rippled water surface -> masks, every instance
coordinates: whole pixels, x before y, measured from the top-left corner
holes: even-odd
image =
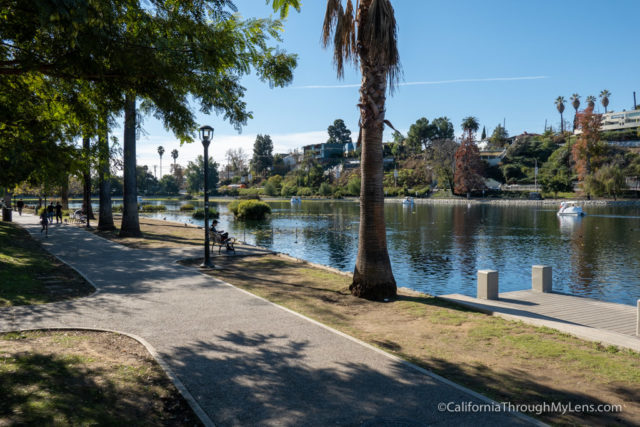
[[[455,293],[476,296],[476,271],[480,269],[495,269],[499,271],[501,291],[530,289],[531,265],[544,264],[553,266],[554,290],[609,301],[635,305],[640,296],[640,209],[636,207],[586,207],[587,216],[583,218],[558,218],[554,207],[512,206],[498,206],[485,204],[455,205],[416,204],[412,208],[394,202],[385,205],[389,253],[398,285],[437,295]],[[348,271],[353,269],[357,252],[358,220],[359,204],[351,201],[305,201],[297,206],[283,202],[269,202],[274,214],[266,221],[247,224],[234,220],[226,208],[226,203],[211,203],[221,214],[219,227],[242,240],[289,254],[293,256]],[[177,211],[180,202],[159,202],[172,210],[150,216],[188,223],[191,219]]]

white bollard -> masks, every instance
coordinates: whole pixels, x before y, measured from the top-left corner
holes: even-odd
[[[552,266],[534,265],[532,268],[532,290],[537,292],[548,293],[552,292]]]
[[[477,275],[477,299],[498,300],[498,270],[478,270]]]

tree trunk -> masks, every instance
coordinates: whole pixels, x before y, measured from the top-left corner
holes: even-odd
[[[564,129],[563,114],[564,113],[560,112],[561,118],[561,131],[562,135],[564,133]]]
[[[116,230],[113,219],[111,202],[110,159],[108,136],[108,131],[106,127],[101,129],[98,137],[99,151],[99,184],[100,196],[99,215],[98,230]]]
[[[63,181],[63,182],[61,186],[61,203],[62,207],[65,211],[69,209],[69,179],[68,174]]]
[[[90,220],[95,218],[93,214],[91,203],[91,187],[90,164],[90,138],[87,136],[83,136],[83,155],[85,163],[84,167],[83,176],[83,210],[87,217],[87,228],[90,224]]]
[[[136,105],[135,96],[129,93],[126,98],[123,148],[124,186],[122,222],[119,237],[142,237],[140,229],[137,203],[136,172]]]
[[[352,284],[349,289],[353,295],[372,300],[382,300],[395,297],[397,292],[396,284],[392,271],[387,247],[384,211],[383,174],[383,152],[382,141],[384,114],[384,106],[386,98],[386,73],[382,66],[370,67],[366,61],[361,59],[361,65],[363,78],[360,93],[361,125],[361,174],[360,217],[358,251]],[[366,54],[361,54],[361,58],[366,58]]]

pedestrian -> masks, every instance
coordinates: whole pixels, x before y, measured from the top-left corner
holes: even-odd
[[[54,222],[53,221],[55,208],[52,201],[50,204],[46,209],[49,222],[50,223]]]
[[[20,217],[22,213],[22,209],[24,208],[24,202],[21,198],[17,203],[17,207]]]
[[[57,223],[61,223],[62,221],[62,206],[59,201],[58,201],[55,207],[56,224]]]
[[[46,230],[46,235],[48,238],[48,221],[49,223],[47,209],[42,207],[40,217],[40,221],[42,226],[41,233]]]

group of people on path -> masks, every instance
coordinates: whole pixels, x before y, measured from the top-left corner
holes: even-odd
[[[54,206],[52,201],[47,207],[41,210],[40,218],[40,222],[42,226],[41,233],[46,230],[48,235],[48,225],[53,223],[54,215],[57,223],[62,223],[62,206],[59,202]]]

